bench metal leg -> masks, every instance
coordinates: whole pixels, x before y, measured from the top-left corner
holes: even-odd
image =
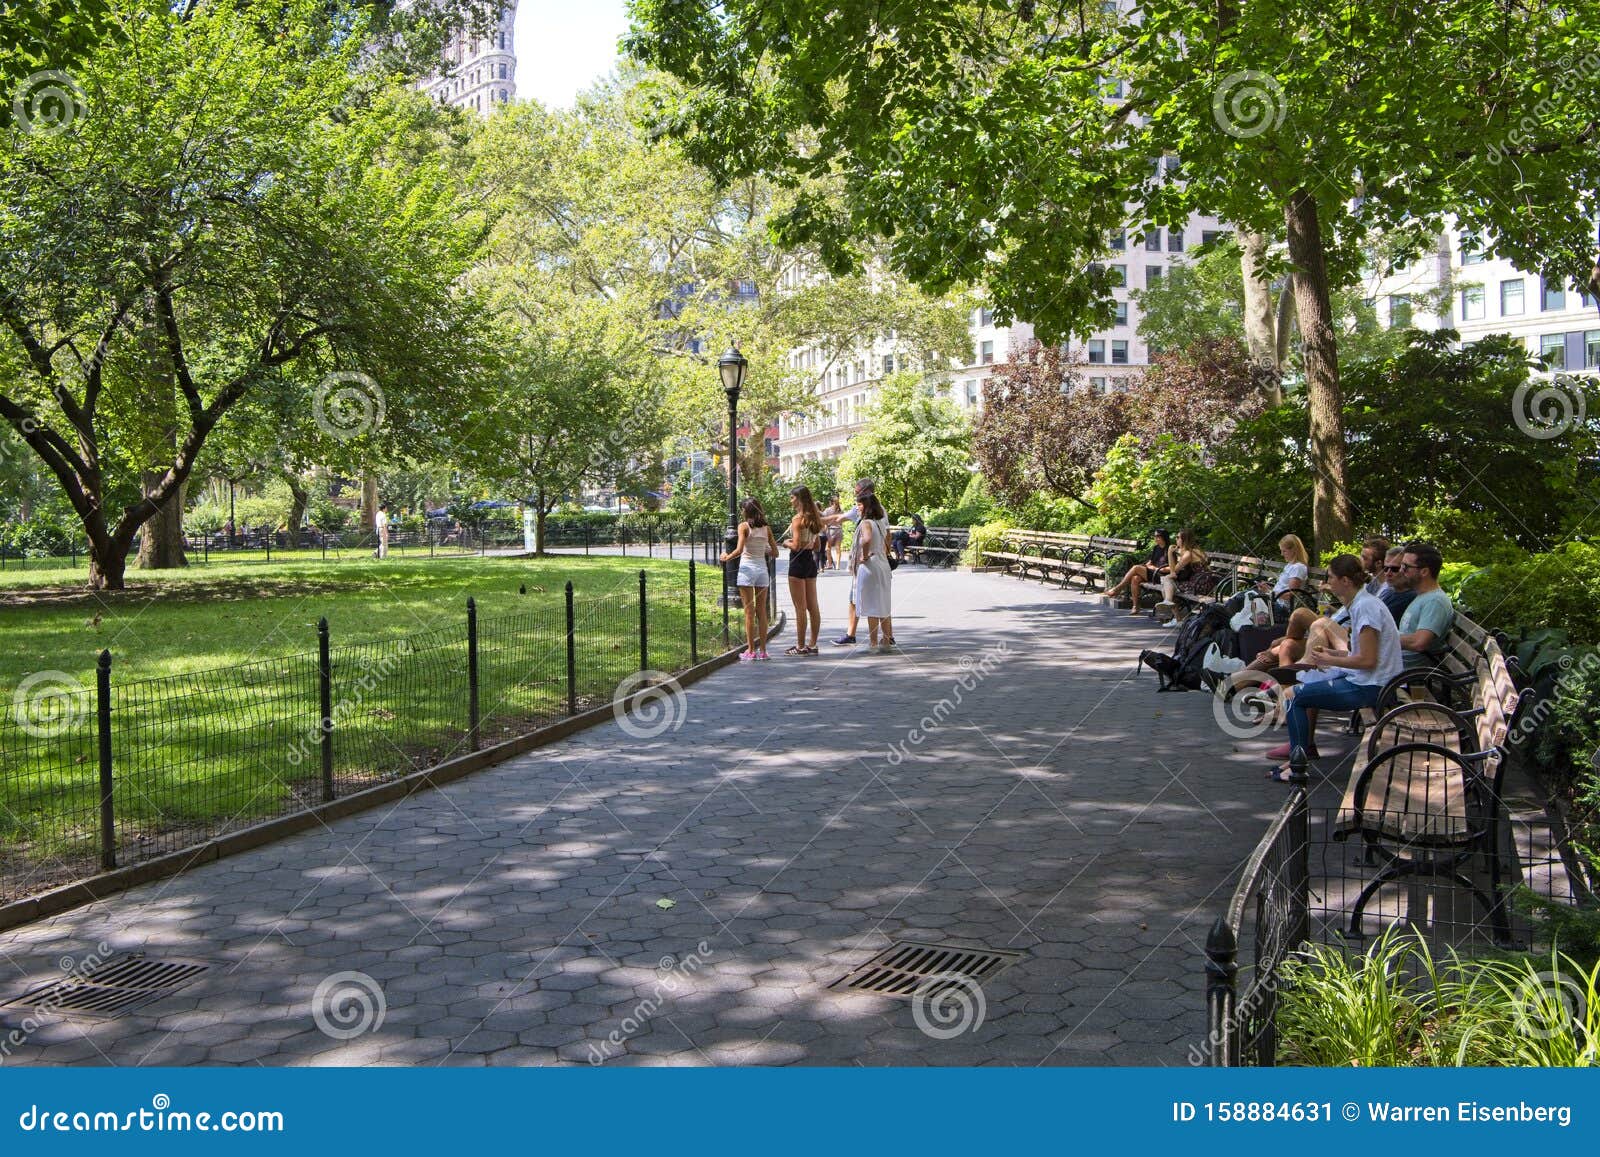
[[[1396,859],[1383,868],[1362,890],[1353,906],[1348,927],[1348,936],[1362,937],[1360,924],[1366,905],[1382,886],[1405,878],[1427,876],[1451,881],[1471,893],[1489,918],[1497,944],[1509,944],[1511,940],[1510,927],[1504,911],[1503,896],[1492,900],[1454,864],[1402,860]],[[1490,873],[1498,891],[1498,857],[1494,854],[1495,866]]]

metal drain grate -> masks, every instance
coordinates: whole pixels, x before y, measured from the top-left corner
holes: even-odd
[[[185,987],[212,966],[202,961],[179,959],[153,959],[140,952],[114,956],[80,974],[72,975],[36,988],[0,1006],[5,1009],[26,1009],[54,1015],[76,1015],[108,1018],[118,1016]]]
[[[921,992],[930,997],[945,988],[960,987],[967,981],[984,981],[1022,959],[1023,953],[1002,950],[976,949],[902,941],[892,945],[827,987],[910,999]]]

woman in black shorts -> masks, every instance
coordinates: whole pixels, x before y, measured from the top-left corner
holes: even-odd
[[[799,486],[790,491],[791,508],[795,511],[784,545],[790,548],[788,567],[788,583],[795,612],[797,643],[785,652],[790,655],[816,655],[820,626],[820,613],[817,590],[818,560],[816,544],[823,531],[821,514],[808,488]]]

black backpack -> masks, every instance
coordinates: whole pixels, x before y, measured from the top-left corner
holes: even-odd
[[[1210,643],[1220,640],[1223,631],[1229,631],[1226,607],[1210,606],[1191,615],[1181,626],[1171,655],[1151,650],[1140,651],[1139,661],[1142,666],[1148,666],[1158,674],[1158,692],[1197,690],[1203,686],[1203,662]],[[1233,650],[1237,650],[1236,635],[1232,643]]]

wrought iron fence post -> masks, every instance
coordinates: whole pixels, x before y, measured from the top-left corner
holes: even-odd
[[[645,570],[641,569],[639,573],[639,624],[640,646],[640,671],[648,670],[648,626],[647,603],[647,580]]]
[[[689,631],[691,655],[691,666],[698,665],[698,622],[697,577],[696,563],[691,549],[691,556],[689,560]]]
[[[266,558],[265,561],[271,563],[271,549],[273,533],[269,530],[264,536],[264,541]]]
[[[576,695],[576,671],[574,589],[570,579],[565,586],[566,640],[567,687],[568,715],[577,714]]]
[[[479,726],[480,722],[479,691],[478,627],[475,599],[469,596],[467,600],[468,642],[469,718],[469,738],[470,750],[477,751],[480,746]]]
[[[111,730],[111,653],[106,649],[99,654],[97,666],[97,726],[100,797],[100,820],[101,866],[103,871],[112,871],[116,866],[114,807],[114,789]]]
[[[335,798],[332,739],[333,728],[330,641],[329,623],[325,616],[318,621],[318,672],[320,721],[318,741],[322,778],[323,802],[332,802]]]
[[[647,523],[646,527],[647,543],[647,551],[650,558],[654,557],[653,553],[655,542],[655,529],[653,524]]]
[[[586,522],[583,527],[583,532],[585,552],[586,557],[590,554],[591,536],[592,527]]]
[[[1294,915],[1290,927],[1290,943],[1296,947],[1309,940],[1309,858],[1310,852],[1309,829],[1309,801],[1307,792],[1302,788],[1297,790],[1288,828],[1292,846],[1289,859],[1290,883],[1294,906]]]
[[[1236,1023],[1237,940],[1225,917],[1219,917],[1208,935],[1205,946],[1206,959],[1209,1062],[1212,1067],[1237,1067],[1240,1059],[1240,1034]]]

